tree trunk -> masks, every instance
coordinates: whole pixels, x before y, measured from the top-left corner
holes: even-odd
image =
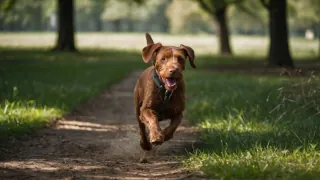
[[[295,67],[294,66],[293,61],[289,50],[288,37],[287,14],[286,9],[287,7],[286,0],[270,0],[269,7],[269,31],[270,38],[269,53],[268,58],[269,66]]]
[[[229,40],[229,29],[227,24],[226,15],[227,7],[223,7],[216,10],[213,15],[215,20],[216,29],[219,41],[219,48],[220,54],[226,54],[231,55],[232,53]]]
[[[121,19],[117,19],[113,21],[114,27],[114,31],[117,32],[121,32]]]
[[[318,25],[316,29],[317,29],[318,33],[317,33],[319,45],[318,43],[318,55],[320,59],[320,23],[318,23]]]
[[[74,42],[74,7],[73,0],[58,0],[58,38],[57,43],[54,49],[52,50],[59,51],[76,51],[75,45]]]
[[[132,19],[130,17],[127,21],[128,26],[127,27],[128,32],[134,32],[134,23]]]
[[[43,14],[42,16],[43,12],[41,4],[38,4],[38,5],[35,10],[35,30],[40,31],[44,30],[43,29],[43,24],[42,24],[43,22],[43,18],[42,20]]]
[[[102,31],[102,19],[101,21],[100,17],[97,17],[95,20],[95,25],[96,31]]]

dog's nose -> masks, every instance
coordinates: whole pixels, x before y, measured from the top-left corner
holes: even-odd
[[[173,74],[177,71],[177,68],[170,68],[169,71],[172,75]]]

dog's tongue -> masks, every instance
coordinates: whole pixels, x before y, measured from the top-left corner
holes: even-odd
[[[166,84],[170,87],[174,87],[176,84],[176,80],[172,78],[166,78]]]

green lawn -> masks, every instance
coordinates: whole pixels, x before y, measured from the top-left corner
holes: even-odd
[[[204,129],[201,135],[203,142],[197,145],[198,149],[185,160],[185,164],[190,167],[199,168],[213,178],[232,179],[315,179],[320,177],[320,154],[319,150],[320,134],[320,89],[319,78],[284,78],[238,75],[230,73],[220,73],[192,71],[186,75],[188,96],[192,97],[188,102],[187,115],[191,123]]]
[[[22,135],[30,132],[36,128],[42,127],[48,122],[54,118],[58,117],[71,110],[79,104],[90,97],[95,95],[112,84],[117,82],[127,74],[139,68],[143,68],[145,65],[141,60],[141,55],[137,53],[110,51],[92,51],[84,50],[77,54],[65,53],[52,53],[44,50],[18,49],[0,49],[0,135],[0,140],[6,140],[8,137]]]

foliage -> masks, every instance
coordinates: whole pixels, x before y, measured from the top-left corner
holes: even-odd
[[[144,4],[136,3],[132,1],[126,2],[128,1],[108,0],[105,10],[103,14],[103,19],[108,20],[113,20],[125,18],[138,19],[144,20],[148,18],[150,14],[154,12],[161,3],[162,2],[154,0],[146,1]]]
[[[81,0],[76,2],[75,14],[76,18],[75,17],[76,24],[75,22],[77,29],[78,29],[82,31],[87,30],[92,30],[92,29],[96,30],[100,30],[100,29],[102,25],[101,21],[102,19],[102,13],[104,12],[106,0],[97,0],[93,1],[87,0]]]
[[[320,23],[320,16],[319,18],[320,10],[320,1],[316,0],[306,0],[302,1],[296,0],[290,0],[292,1],[288,1],[289,11],[289,24],[293,27],[297,28],[306,27],[312,27],[313,24]]]
[[[210,14],[214,14],[216,12],[220,10],[218,9],[224,8],[232,4],[241,2],[243,0],[194,0],[198,2],[203,10]]]
[[[14,6],[15,2],[15,0],[1,0],[0,3],[0,10],[8,11],[9,10]]]
[[[236,33],[245,34],[260,34],[267,31],[268,19],[268,14],[266,10],[265,10],[260,2],[261,1],[253,0],[245,0],[230,6],[229,17],[229,19],[231,30]]]
[[[111,24],[118,27],[115,31],[155,31],[168,32],[168,22],[167,18],[164,13],[167,6],[170,1],[168,0],[161,1],[153,0],[146,1],[142,4],[132,2],[118,1],[114,0],[110,0],[106,6],[106,8],[103,14],[103,18],[107,24]]]
[[[173,0],[171,4],[168,7],[166,11],[166,15],[168,16],[170,24],[170,32],[173,33],[185,33],[190,32],[191,28],[196,28],[198,32],[201,32],[202,30],[207,31],[211,31],[208,29],[213,28],[206,22],[211,21],[212,21],[210,17],[208,14],[201,12],[201,10],[198,3],[197,3],[193,1]],[[203,27],[203,29],[200,28]]]
[[[111,31],[115,30],[115,23],[120,23],[118,31],[151,31],[179,33],[214,33],[215,31],[212,27],[212,19],[209,14],[199,6],[198,0],[191,0],[187,1],[181,0],[166,0],[162,1],[152,0],[99,0],[95,1],[85,0],[75,0],[75,18],[77,31],[93,31],[100,30]],[[45,0],[41,1],[37,0],[2,0],[0,3],[0,30],[48,30],[50,16],[56,12],[56,0]],[[218,7],[229,5],[228,17],[232,33],[247,34],[265,34],[267,31],[267,22],[268,16],[266,11],[262,6],[259,0],[201,0],[209,9],[211,13]],[[311,28],[316,32],[316,25],[319,21],[319,9],[320,5],[318,0],[308,0],[304,1],[298,0],[290,0],[288,3],[288,22],[290,26],[290,31],[299,33],[299,35],[304,35],[305,28]],[[127,28],[128,24],[133,24],[133,28]]]
[[[37,29],[41,29],[45,28],[44,22],[48,17],[49,14],[53,9],[50,7],[54,6],[53,0],[48,0],[44,1],[44,3],[40,1],[35,1],[31,4],[30,1],[23,1],[19,0],[21,1],[11,1],[14,2],[11,6],[5,9],[8,9],[6,10],[0,10],[0,26],[4,26],[1,28],[8,28],[13,30],[17,29],[26,30]]]

